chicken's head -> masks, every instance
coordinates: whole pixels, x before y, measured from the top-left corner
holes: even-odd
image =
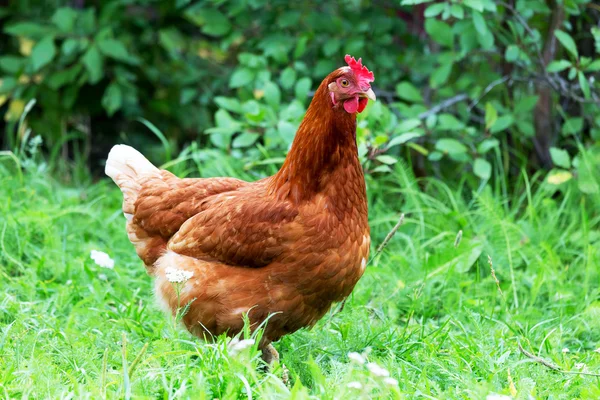
[[[369,71],[366,66],[362,66],[362,58],[357,59],[347,54],[344,59],[349,66],[340,68],[333,76],[333,80],[328,86],[330,97],[334,107],[341,103],[346,112],[351,113],[362,112],[365,108],[369,99],[375,101],[376,97],[369,84],[374,81],[374,77],[373,72]]]

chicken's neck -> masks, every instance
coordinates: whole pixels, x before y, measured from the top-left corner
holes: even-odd
[[[294,141],[283,165],[272,181],[272,189],[281,197],[287,197],[296,202],[310,198],[324,189],[325,185],[331,184],[332,179],[343,179],[345,170],[350,171],[350,175],[354,177],[358,174],[364,185],[364,180],[360,163],[358,159],[356,140],[356,115],[347,113],[342,107],[333,108],[327,88],[327,81],[324,81],[317,91],[298,130]],[[346,182],[341,181],[336,183],[343,186]]]

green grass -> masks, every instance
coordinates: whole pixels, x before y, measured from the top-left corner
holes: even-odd
[[[279,367],[270,374],[259,373],[259,355],[254,346],[237,355],[230,354],[225,337],[210,345],[193,338],[155,306],[151,281],[126,237],[118,189],[106,180],[78,188],[63,187],[45,172],[16,173],[12,159],[0,159],[0,394],[7,398],[191,398],[196,399],[297,398],[334,399],[368,398],[483,399],[494,392],[521,398],[600,399],[600,378],[578,372],[600,373],[600,315],[600,198],[581,194],[573,181],[562,185],[560,191],[538,179],[522,179],[502,198],[500,189],[485,187],[471,193],[464,185],[452,188],[437,180],[418,182],[401,166],[387,179],[369,179],[370,217],[374,247],[382,241],[403,211],[407,218],[385,250],[371,264],[341,313],[329,313],[315,328],[287,336],[276,345],[291,375],[291,389],[281,384]],[[364,366],[347,358],[352,351],[387,369],[399,384],[391,386]],[[108,252],[115,261],[114,271],[97,267],[89,257],[91,249]],[[557,372],[522,354],[517,345],[561,368]],[[501,293],[491,275],[488,254],[492,259]],[[208,166],[203,174],[228,172]],[[348,387],[349,382],[360,382],[362,389]],[[459,229],[463,239],[454,247]]]

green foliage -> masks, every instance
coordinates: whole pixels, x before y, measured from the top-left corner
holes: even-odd
[[[251,166],[276,164],[289,146],[310,99],[310,93],[329,72],[343,64],[344,53],[360,56],[375,73],[379,100],[360,116],[358,141],[369,173],[390,172],[391,158],[407,157],[413,165],[426,165],[424,174],[458,180],[456,171],[471,170],[476,178],[496,180],[498,154],[509,155],[508,179],[515,180],[521,167],[533,169],[555,163],[557,150],[575,158],[580,143],[586,147],[600,138],[598,82],[600,36],[594,22],[600,12],[586,0],[550,7],[542,0],[518,0],[511,4],[482,0],[433,2],[405,0],[398,5],[349,2],[329,2],[309,7],[302,2],[218,1],[133,2],[129,0],[116,0],[80,6],[42,7],[34,13],[26,6],[15,3],[1,11],[5,35],[0,41],[0,103],[7,125],[6,147],[13,150],[20,140],[14,126],[26,103],[35,98],[38,102],[30,120],[32,131],[40,135],[49,149],[61,148],[62,157],[76,158],[75,148],[90,148],[84,156],[95,167],[113,142],[128,141],[160,161],[160,145],[145,128],[132,122],[141,117],[155,125],[175,151],[194,141],[209,153],[214,148]],[[447,162],[457,168],[439,168]],[[563,124],[562,136],[555,129]],[[557,25],[553,15],[562,15]]]
[[[600,295],[599,289],[600,207],[597,176],[589,175],[584,182],[573,179],[558,184],[523,174],[503,197],[502,189],[487,185],[473,192],[446,184],[434,178],[417,180],[402,161],[392,164],[388,173],[375,179],[368,177],[370,218],[374,245],[379,245],[396,222],[401,211],[407,216],[385,250],[373,259],[342,312],[328,314],[311,330],[302,330],[275,343],[292,380],[289,388],[281,384],[282,367],[277,365],[272,374],[262,374],[256,343],[238,353],[223,335],[210,344],[199,341],[181,328],[174,317],[163,314],[153,299],[152,283],[126,236],[121,210],[121,194],[108,179],[74,188],[58,184],[44,169],[38,139],[30,139],[18,156],[0,152],[0,253],[0,352],[0,383],[6,398],[213,398],[310,399],[358,398],[395,399],[422,397],[479,400],[497,392],[517,399],[561,397],[586,399],[600,396],[599,379],[580,373],[599,373],[600,363]],[[197,148],[187,148],[169,167],[182,176],[183,160],[199,160],[203,176],[224,174],[249,179],[236,158],[217,155],[211,159]],[[578,174],[600,168],[600,151],[584,149],[577,162]],[[91,250],[106,251],[115,262],[114,269],[103,268],[90,259]],[[554,371],[526,357],[519,349],[519,343],[530,353],[538,355],[565,372]],[[379,375],[383,368],[389,372],[391,380]],[[488,254],[495,270],[492,276]]]

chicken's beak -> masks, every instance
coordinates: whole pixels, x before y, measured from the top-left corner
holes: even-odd
[[[370,87],[367,91],[360,93],[360,97],[364,97],[370,99],[368,100],[376,101],[376,96],[372,89]]]

